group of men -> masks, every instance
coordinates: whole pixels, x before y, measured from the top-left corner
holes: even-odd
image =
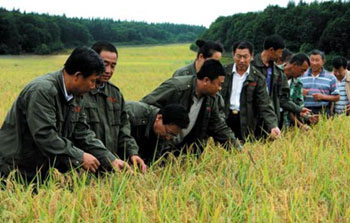
[[[240,41],[233,44],[233,63],[225,66],[219,62],[223,52],[223,46],[217,42],[197,40],[196,44],[199,48],[195,62],[176,71],[172,78],[168,79],[138,102],[125,101],[119,89],[110,82],[118,61],[118,51],[112,43],[101,41],[96,43],[90,48],[82,47],[74,49],[61,70],[41,76],[28,84],[22,91],[8,113],[0,131],[0,176],[5,177],[14,169],[27,181],[32,181],[39,175],[43,180],[47,175],[49,168],[53,167],[62,172],[81,167],[86,170],[95,173],[102,171],[132,169],[129,164],[139,167],[143,172],[147,171],[148,165],[169,152],[182,151],[192,145],[201,150],[209,136],[227,148],[242,149],[242,144],[251,137],[258,138],[268,135],[272,138],[280,138],[282,127],[296,124],[303,128],[307,128],[307,123],[316,123],[316,115],[329,109],[329,102],[341,100],[335,106],[335,112],[339,113],[349,109],[349,101],[346,95],[350,90],[346,86],[350,79],[343,57],[334,61],[334,75],[328,74],[323,67],[325,55],[320,51],[312,51],[310,58],[302,53],[293,55],[279,67],[276,62],[281,58],[285,46],[282,38],[275,34],[265,39],[263,52],[254,56],[253,45],[247,41]]]

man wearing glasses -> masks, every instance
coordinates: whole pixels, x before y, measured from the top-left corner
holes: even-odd
[[[170,141],[178,135],[181,131],[183,129],[187,128],[189,123],[189,116],[184,106],[180,104],[168,104],[161,109],[141,102],[126,102],[126,110],[129,117],[131,129],[131,135],[136,141],[139,147],[139,153],[141,157],[148,165],[152,163],[165,153],[171,145],[170,146]]]

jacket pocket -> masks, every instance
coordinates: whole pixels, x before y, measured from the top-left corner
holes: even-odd
[[[100,120],[98,112],[97,105],[93,104],[86,104],[84,108],[87,118],[87,123],[90,124],[95,123],[99,123],[100,121]]]
[[[121,123],[120,117],[121,115],[121,108],[120,104],[109,102],[108,103],[108,120],[110,121],[111,125],[120,125]]]

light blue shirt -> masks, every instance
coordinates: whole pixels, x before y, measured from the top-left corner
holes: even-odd
[[[66,101],[68,102],[73,99],[74,95],[73,97],[73,94],[68,94],[67,90],[66,89],[64,78],[64,76],[62,73],[62,80],[63,84],[64,94]]]

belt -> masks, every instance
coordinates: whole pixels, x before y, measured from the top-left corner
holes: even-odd
[[[238,115],[239,114],[239,110],[231,110],[232,114],[234,115]]]

